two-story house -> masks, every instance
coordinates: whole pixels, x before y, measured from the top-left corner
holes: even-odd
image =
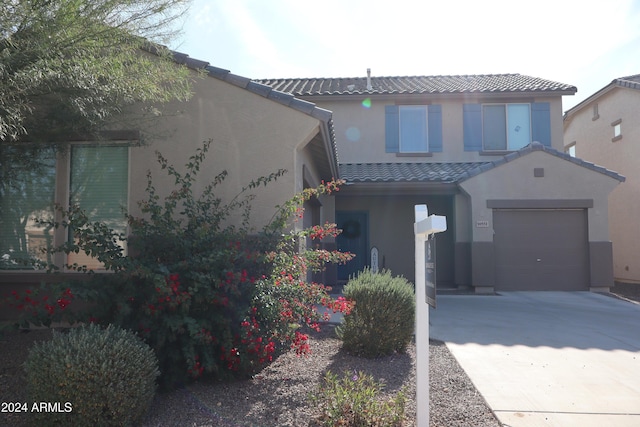
[[[249,180],[284,168],[290,172],[254,199],[254,224],[258,228],[272,215],[274,207],[304,188],[335,177],[348,182],[336,195],[307,203],[304,225],[335,220],[344,231],[335,241],[339,249],[356,253],[356,260],[324,275],[326,284],[342,281],[371,263],[370,250],[377,248],[378,266],[414,279],[413,205],[427,203],[430,213],[447,216],[448,230],[437,236],[437,278],[440,287],[472,287],[478,292],[526,289],[575,290],[602,290],[612,285],[612,250],[608,232],[607,196],[624,178],[616,173],[563,154],[562,96],[576,93],[573,86],[515,74],[504,75],[295,79],[253,81],[176,52],[175,61],[206,73],[203,79],[194,77],[194,98],[157,107],[162,119],[141,123],[139,129],[113,129],[100,141],[73,141],[65,153],[41,152],[43,169],[18,171],[18,179],[15,194],[3,193],[0,205],[0,288],[45,281],[42,271],[16,263],[19,257],[62,264],[87,259],[44,259],[38,249],[46,243],[60,244],[67,237],[63,231],[38,228],[32,217],[52,215],[51,202],[91,207],[93,217],[119,225],[123,209],[137,215],[137,201],[144,199],[147,169],[154,173],[156,187],[170,192],[173,183],[164,177],[152,154],[157,149],[176,167],[185,164],[204,139],[214,139],[199,189],[225,168],[230,176],[218,195],[232,198]]]
[[[640,108],[640,74],[615,79],[607,85],[567,111],[564,118],[564,137],[565,149],[584,159],[618,171],[627,178],[624,184],[617,187],[611,194],[609,200],[609,223],[611,240],[613,244],[613,272],[615,280],[623,282],[640,283],[640,216],[640,169],[638,165],[640,157],[640,125],[636,119]]]
[[[356,253],[356,261],[338,269],[338,281],[346,281],[351,274],[370,264],[371,248],[377,248],[379,268],[387,268],[410,279],[414,278],[413,208],[415,204],[427,204],[430,213],[447,216],[448,230],[437,235],[437,282],[440,287],[473,287],[476,292],[491,292],[495,290],[602,290],[612,285],[612,249],[608,233],[608,195],[624,178],[616,173],[569,156],[563,153],[562,96],[575,94],[576,87],[542,79],[516,74],[455,76],[372,77],[368,69],[367,77],[357,78],[280,79],[259,81],[280,91],[287,92],[333,112],[340,176],[347,184],[334,200],[337,225],[344,230],[337,240],[338,248]]]

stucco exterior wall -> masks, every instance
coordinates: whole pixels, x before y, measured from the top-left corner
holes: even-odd
[[[588,209],[589,241],[608,241],[608,194],[618,185],[619,181],[595,171],[590,170],[539,150],[526,155],[462,182],[460,186],[471,198],[472,227],[473,241],[493,242],[492,209],[487,206],[487,200],[495,199],[504,200],[578,200],[593,199],[593,208]],[[481,228],[472,226],[478,221],[489,221],[489,226]],[[534,177],[534,168],[543,168],[544,177]]]
[[[564,140],[565,146],[576,145],[576,156],[615,171],[626,177],[626,181],[613,190],[609,198],[609,223],[610,237],[613,244],[613,273],[616,280],[640,283],[640,206],[640,169],[637,164],[640,157],[640,124],[637,120],[637,112],[640,107],[640,91],[631,89],[615,88],[584,106],[566,121]],[[615,142],[612,123],[621,120],[622,138]],[[594,120],[594,106],[597,102],[598,118]]]
[[[385,105],[402,104],[402,102],[383,98],[372,98],[370,107],[363,106],[362,102],[367,97],[325,101],[320,97],[308,98],[322,107],[334,111],[334,121],[338,150],[338,158],[341,163],[413,162],[472,162],[493,160],[494,156],[482,155],[477,152],[464,151],[463,116],[462,105],[466,103],[499,102],[548,102],[550,107],[552,148],[563,151],[562,104],[561,97],[546,97],[519,99],[471,98],[423,99],[411,99],[410,104],[430,103],[442,105],[443,151],[427,157],[421,156],[416,157],[398,156],[394,153],[385,153]]]
[[[302,169],[305,164],[312,173],[317,173],[309,156],[305,154],[305,146],[319,131],[319,120],[217,79],[206,77],[195,81],[193,98],[187,102],[175,102],[162,106],[162,116],[142,130],[146,138],[146,146],[131,149],[130,197],[130,208],[137,214],[136,201],[145,197],[146,170],[152,170],[156,186],[160,191],[172,189],[174,184],[159,168],[153,153],[158,150],[176,166],[180,168],[205,140],[213,139],[195,191],[199,191],[217,174],[226,169],[230,173],[219,189],[218,195],[226,200],[230,200],[253,179],[284,169],[289,171],[277,181],[253,191],[258,196],[252,203],[252,217],[256,227],[261,227],[272,217],[275,206],[281,204],[302,188]]]
[[[447,217],[448,231],[437,235],[439,281],[453,281],[453,234],[455,233],[452,222],[451,196],[369,196],[347,197],[340,195],[336,197],[336,211],[364,211],[368,213],[369,238],[369,252],[372,246],[378,247],[379,255],[379,267],[390,269],[394,275],[402,275],[412,282],[415,278],[414,243],[414,207],[418,204],[427,204],[430,214],[443,215]]]

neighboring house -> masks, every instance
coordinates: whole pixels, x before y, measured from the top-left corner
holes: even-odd
[[[627,178],[626,182],[615,189],[609,197],[609,227],[611,240],[613,244],[613,273],[616,281],[640,283],[640,145],[640,123],[637,119],[640,108],[640,74],[616,79],[567,111],[564,118],[564,148],[581,158],[620,172]]]
[[[495,290],[603,290],[612,285],[612,250],[608,232],[607,202],[609,194],[624,178],[616,173],[563,154],[562,95],[575,95],[575,87],[542,79],[515,74],[455,76],[371,77],[369,70],[366,78],[281,79],[259,81],[280,91],[287,92],[333,112],[338,150],[340,177],[348,183],[336,196],[335,204],[337,225],[345,231],[337,239],[337,247],[357,253],[356,261],[338,269],[338,280],[342,281],[369,264],[371,248],[377,248],[379,266],[414,280],[414,205],[426,203],[430,214],[446,215],[449,230],[437,235],[437,282],[440,287],[473,287],[476,292],[491,292]]]
[[[158,151],[179,169],[205,140],[214,139],[201,171],[200,189],[226,168],[230,174],[216,193],[228,201],[253,179],[285,168],[288,172],[276,181],[255,191],[257,197],[252,203],[253,225],[258,229],[269,221],[275,211],[275,206],[283,203],[305,187],[314,187],[338,174],[331,113],[310,103],[207,64],[176,53],[175,60],[194,69],[205,69],[205,77],[198,77],[194,70],[194,96],[187,102],[174,102],[156,107],[158,116],[134,130],[117,129],[106,133],[102,141],[72,141],[68,154],[45,151],[41,153],[42,169],[18,171],[21,178],[10,184],[3,183],[6,191],[0,192],[0,257],[0,296],[19,284],[38,283],[45,278],[44,272],[35,268],[27,270],[14,263],[17,258],[26,257],[46,261],[46,257],[38,249],[48,243],[61,244],[67,237],[63,229],[56,231],[39,228],[31,219],[36,216],[51,216],[51,202],[67,205],[70,200],[89,210],[93,218],[105,221],[117,229],[126,231],[122,208],[134,214],[140,214],[137,202],[146,198],[147,171],[151,170],[155,186],[161,194],[173,190],[176,182],[159,168],[154,152]],[[326,197],[307,205],[306,225],[333,220],[333,199]],[[67,262],[84,263],[91,260],[73,253],[68,258],[62,255],[54,260],[59,266]],[[325,219],[322,203],[329,202],[331,216]]]

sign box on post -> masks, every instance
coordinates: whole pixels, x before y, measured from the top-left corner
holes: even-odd
[[[416,385],[417,427],[429,427],[429,305],[432,301],[435,308],[435,241],[434,234],[440,232],[447,231],[446,217],[435,215],[428,216],[427,205],[416,205],[414,229],[415,239],[415,275],[416,297]]]

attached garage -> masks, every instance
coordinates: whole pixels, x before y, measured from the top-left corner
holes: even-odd
[[[523,290],[538,290],[573,291],[588,290],[590,282],[589,269],[588,221],[586,209],[493,209],[496,290],[510,291]]]
[[[457,216],[464,221],[466,212],[470,216],[469,229],[464,229],[464,222],[460,220],[457,237],[458,254],[464,254],[464,239],[470,239],[470,280],[477,293],[490,293],[496,291],[606,291],[613,284],[612,265],[612,247],[608,233],[608,195],[624,178],[616,173],[567,155],[537,143],[533,143],[527,147],[465,173],[458,181],[459,188],[468,199],[458,205]]]

